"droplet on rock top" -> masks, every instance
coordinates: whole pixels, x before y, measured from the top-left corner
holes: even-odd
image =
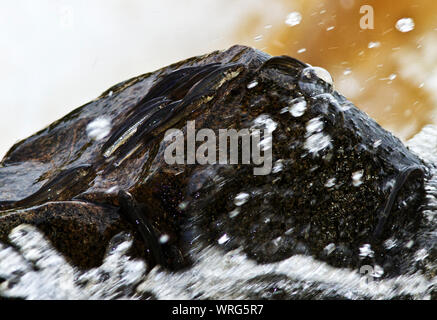
[[[333,81],[332,77],[329,72],[325,69],[320,67],[314,67],[310,66],[302,70],[302,72],[298,84],[303,93],[309,96],[313,96],[325,93],[331,93],[333,90]]]

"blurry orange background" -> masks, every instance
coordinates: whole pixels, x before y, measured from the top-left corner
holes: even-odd
[[[237,38],[245,39],[249,30],[252,34],[257,33],[255,37],[246,43],[261,49],[273,55],[287,54],[310,64],[323,67],[329,71],[333,77],[336,89],[369,114],[386,128],[393,131],[403,139],[409,138],[420,130],[425,124],[434,123],[437,98],[437,1],[379,0],[356,1],[352,0],[326,1],[312,0],[287,1],[283,0],[284,7],[287,12],[299,12],[302,18],[298,25],[290,26],[285,23],[286,15],[279,21],[266,22],[263,18],[264,11],[255,12],[243,22]],[[374,17],[374,29],[360,29],[360,20],[368,11],[359,12],[362,5],[372,5]],[[408,32],[401,32],[396,27],[397,21],[403,18],[411,18],[414,22],[414,29]]]

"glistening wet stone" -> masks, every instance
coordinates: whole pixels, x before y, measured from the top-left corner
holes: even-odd
[[[363,244],[371,244],[375,261],[384,266],[386,273],[405,272],[402,262],[395,260],[409,248],[389,251],[382,245],[389,237],[404,240],[414,236],[421,218],[419,206],[423,201],[426,166],[398,140],[337,92],[325,71],[286,56],[274,57],[248,47],[234,46],[227,50],[192,58],[126,81],[109,89],[97,99],[79,108],[32,136],[14,145],[0,164],[0,238],[4,241],[12,228],[23,222],[38,226],[61,252],[76,265],[86,267],[99,265],[110,237],[123,230],[135,232],[138,245],[149,265],[160,264],[172,270],[192,265],[191,247],[212,245],[227,250],[238,247],[259,263],[283,260],[294,254],[308,254],[336,266],[355,266],[369,262],[360,258],[359,251]],[[218,135],[218,129],[262,128],[272,133],[272,163],[281,163],[281,168],[266,175],[253,175],[254,164],[168,165],[163,156],[170,142],[164,140],[164,133],[171,128],[181,129],[185,134],[187,121],[196,120],[196,128],[210,128]],[[280,112],[294,99],[305,105],[298,113]],[[330,244],[335,244],[335,250],[323,250]],[[335,181],[334,185],[326,186],[327,181]],[[166,242],[158,241],[165,234]]]

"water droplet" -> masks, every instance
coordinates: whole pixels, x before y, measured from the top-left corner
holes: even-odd
[[[331,141],[331,137],[328,135],[321,133],[316,133],[306,138],[304,145],[304,148],[313,154],[316,154],[324,149],[332,147]]]
[[[336,245],[333,243],[331,243],[327,245],[323,250],[326,255],[330,255],[336,248]]]
[[[376,148],[380,146],[382,142],[382,141],[383,140],[379,139],[373,143],[373,148]]]
[[[269,115],[265,114],[261,114],[255,119],[254,120],[254,124],[251,128],[251,129],[262,128],[271,133],[277,128],[277,123],[273,120],[271,119]]]
[[[324,186],[328,188],[332,187],[334,186],[336,182],[336,178],[335,177],[333,178],[328,179]]]
[[[309,136],[317,132],[321,132],[323,130],[324,126],[324,124],[320,117],[315,117],[307,122],[306,127],[306,136]]]
[[[240,193],[234,198],[234,203],[236,206],[240,206],[244,204],[248,201],[249,197],[249,194],[244,192]]]
[[[360,171],[353,172],[352,175],[352,182],[353,186],[357,187],[361,185],[362,183],[362,179],[364,172],[364,170],[358,170]]]
[[[421,248],[423,249],[418,250],[415,255],[416,261],[421,261],[427,258],[429,254],[426,249]]]
[[[306,52],[306,48],[302,48],[298,50],[297,49],[297,53],[300,53],[298,54]]]
[[[371,48],[375,48],[380,47],[380,45],[381,43],[377,41],[373,42],[369,42],[368,45],[369,50]]]
[[[162,244],[164,244],[168,242],[170,238],[169,235],[165,234],[164,234],[160,236],[159,241]]]
[[[87,125],[86,130],[87,133],[90,138],[97,141],[102,139],[104,138],[110,133],[111,129],[111,122],[110,118],[106,117],[98,117]]]
[[[336,26],[331,26],[327,28],[326,31],[330,31],[334,29],[335,27]]]
[[[405,243],[405,247],[410,249],[414,244],[414,242],[415,241],[411,240],[406,244]]]
[[[182,202],[181,202],[178,207],[179,207],[180,210],[185,210],[187,208],[188,204],[188,202],[186,201]]]
[[[331,75],[330,74],[326,69],[319,67],[312,67],[313,70],[317,76],[318,77],[323,80],[327,83],[332,85],[333,84],[333,80]]]
[[[415,24],[413,19],[411,18],[403,18],[397,21],[395,26],[398,31],[403,32],[403,33],[412,31],[415,27]]]
[[[285,22],[288,26],[292,27],[297,25],[301,23],[302,18],[301,14],[298,12],[292,12],[287,15]]]
[[[289,110],[290,114],[294,117],[298,117],[302,116],[305,112],[307,108],[307,104],[305,99],[302,97],[298,97],[300,98],[296,98],[290,101],[290,105]]]
[[[319,67],[308,67],[303,69],[298,83],[300,88],[306,95],[313,96],[324,93],[331,93],[333,89],[333,80],[330,74],[326,69]]]
[[[280,114],[283,114],[289,112],[289,107],[285,107],[280,110]]]
[[[254,37],[254,40],[256,41],[260,41],[264,38],[263,37],[262,35],[258,35]]]
[[[258,82],[255,80],[251,81],[247,86],[248,90],[249,89],[253,88],[258,85]]]
[[[225,234],[218,240],[218,244],[222,245],[222,244],[226,243],[230,239],[227,234]]]
[[[240,212],[240,208],[235,208],[234,210],[230,211],[228,215],[229,215],[230,218],[233,218],[237,216]]]
[[[397,244],[396,240],[392,239],[387,239],[384,243],[384,247],[389,250],[390,249],[394,248]]]
[[[373,258],[374,256],[374,252],[371,248],[371,245],[369,244],[364,244],[363,246],[359,248],[360,252],[359,255],[361,258],[370,257],[368,258]]]

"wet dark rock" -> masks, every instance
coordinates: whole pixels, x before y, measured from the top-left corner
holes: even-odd
[[[406,248],[388,251],[383,244],[388,238],[405,240],[415,236],[420,218],[419,206],[423,201],[426,166],[397,139],[333,89],[333,85],[319,78],[317,72],[308,65],[289,57],[272,57],[262,52],[242,46],[235,46],[230,49],[192,58],[126,81],[109,89],[97,99],[79,108],[32,136],[14,145],[0,164],[0,240],[5,241],[10,229],[22,223],[34,224],[43,230],[56,247],[78,266],[87,267],[98,265],[110,238],[122,230],[137,232],[137,251],[142,252],[151,266],[157,263],[173,270],[190,265],[190,249],[213,244],[227,250],[242,246],[248,256],[262,263],[282,260],[296,253],[312,255],[333,265],[355,267],[369,262],[387,266],[388,273],[399,273],[407,269],[401,257]],[[164,161],[164,150],[172,142],[164,140],[166,129],[177,128],[186,133],[189,120],[195,120],[197,129],[210,128],[218,135],[218,129],[271,128],[273,171],[266,175],[253,175],[254,164],[170,165]],[[96,126],[109,126],[108,131],[101,136],[90,133],[93,121],[100,121]],[[367,257],[360,256],[360,248],[366,244],[371,245],[372,254]],[[237,202],[242,193],[245,201]],[[168,241],[158,241],[163,235]],[[292,109],[299,102],[300,108]]]

